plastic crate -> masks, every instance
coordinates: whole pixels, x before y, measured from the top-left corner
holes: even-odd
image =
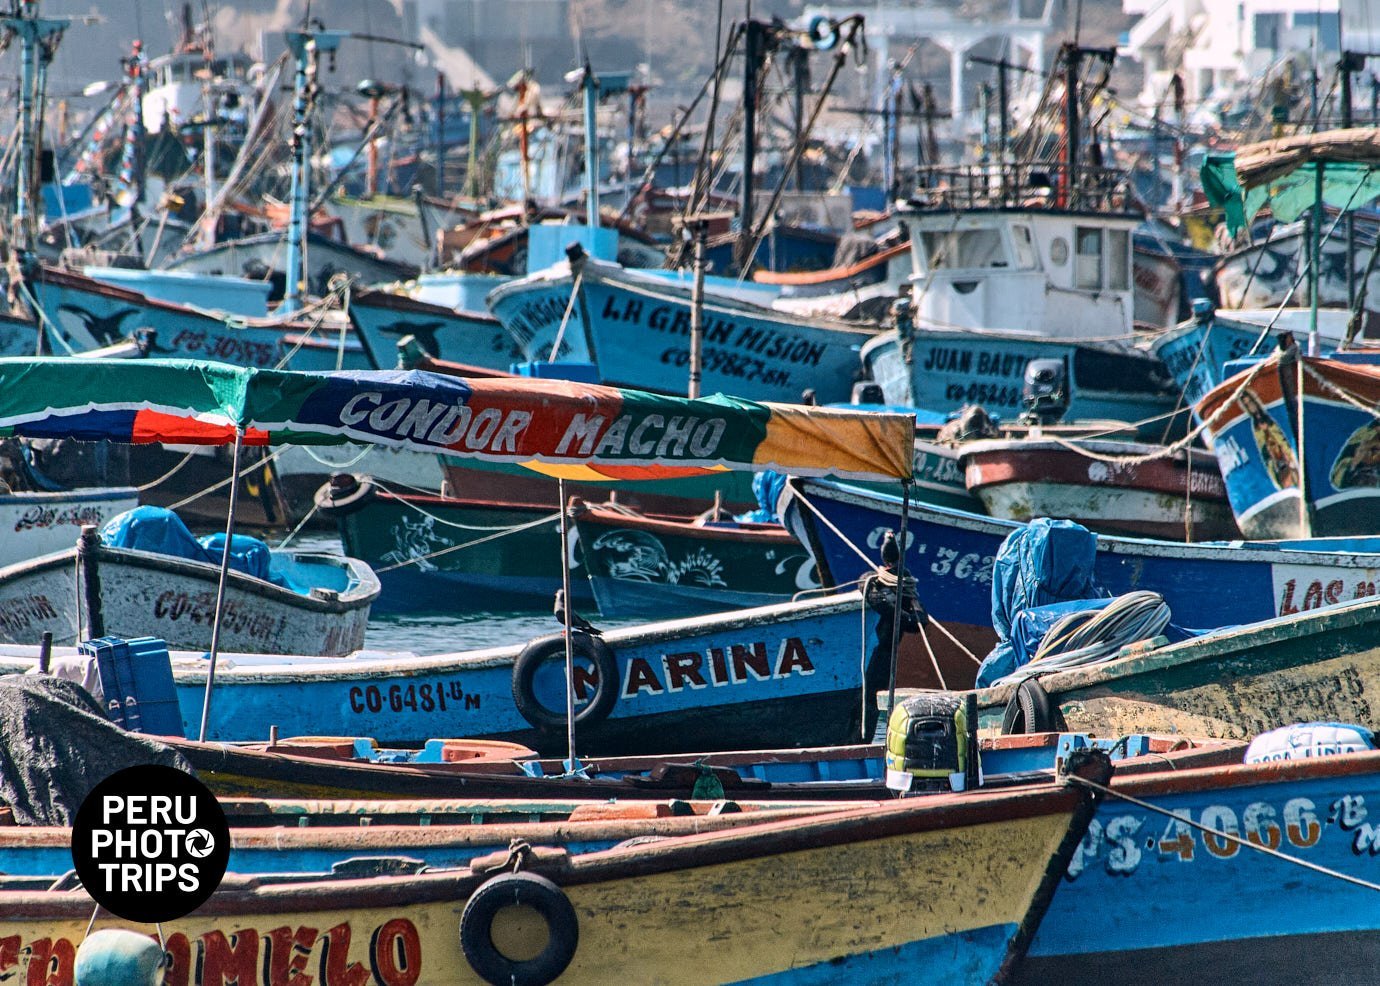
[[[150,637],[134,638],[103,637],[83,642],[78,646],[82,653],[95,659],[104,696],[105,708],[110,719],[129,731],[155,735],[184,737],[182,714],[176,692],[167,645],[162,639]]]

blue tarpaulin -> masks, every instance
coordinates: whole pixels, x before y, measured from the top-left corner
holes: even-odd
[[[218,566],[221,561],[225,535],[220,533],[196,539],[177,515],[167,508],[145,505],[112,517],[100,530],[100,538],[107,546],[157,553]],[[271,552],[263,541],[247,535],[233,535],[230,568],[256,578],[299,591],[271,569]]]
[[[1097,599],[1106,595],[1095,580],[1096,535],[1072,521],[1040,518],[1009,534],[1001,545],[994,564],[992,587],[992,623],[1000,640],[979,668],[976,685],[983,688],[1027,662],[1050,625],[1067,610],[1045,621],[1037,615],[1028,619],[1023,631],[1024,653],[1019,657],[1013,641],[1013,626],[1022,612],[1052,604]]]

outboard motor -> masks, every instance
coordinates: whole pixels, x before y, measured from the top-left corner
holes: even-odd
[[[1023,410],[1020,420],[1026,424],[1052,425],[1060,420],[1068,410],[1070,401],[1067,366],[1063,359],[1033,359],[1026,364],[1022,392],[1022,404]]]
[[[851,399],[851,403],[855,405],[882,405],[886,403],[884,392],[880,384],[873,381],[864,381],[853,384]]]
[[[887,787],[901,797],[917,794],[967,790],[977,787],[982,780],[977,732],[976,698],[972,693],[927,692],[902,702],[894,708],[888,722],[885,758]]]

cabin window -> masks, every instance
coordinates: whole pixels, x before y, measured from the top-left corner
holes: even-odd
[[[965,269],[1004,268],[1010,266],[999,229],[975,229],[962,231],[944,232],[924,232],[920,234],[925,253],[927,269]]]
[[[1334,12],[1298,12],[1293,15],[1293,25],[1295,29],[1301,29],[1317,33],[1317,47],[1330,51],[1340,50],[1340,21],[1339,14]]]
[[[1074,273],[1075,287],[1090,290],[1099,290],[1103,287],[1102,267],[1103,237],[1101,228],[1085,227],[1075,227],[1075,258]]]
[[[1123,291],[1129,289],[1130,258],[1130,239],[1129,232],[1125,230],[1107,230],[1107,286],[1112,290]]]
[[[1258,13],[1254,15],[1253,31],[1255,48],[1273,51],[1278,49],[1280,45],[1280,35],[1283,24],[1283,13]]]
[[[1013,224],[1011,228],[1015,254],[1016,266],[1020,269],[1035,269],[1039,266],[1031,232],[1028,226]]]

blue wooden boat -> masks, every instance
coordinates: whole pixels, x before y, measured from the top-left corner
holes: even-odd
[[[312,333],[318,342],[326,343],[324,352],[298,345],[311,327],[309,318],[275,317],[257,319],[229,316],[152,297],[127,287],[108,284],[71,271],[41,266],[32,281],[33,293],[48,322],[59,330],[67,347],[78,352],[115,344],[138,328],[153,328],[156,332],[155,349],[159,354],[221,361],[247,367],[277,367],[285,361],[298,368],[336,368],[341,325]],[[345,369],[363,368],[368,365],[360,348],[345,346]]]
[[[554,350],[561,359],[596,363],[601,382],[668,393],[684,393],[689,370],[690,290],[660,277],[642,275],[608,262],[582,257],[501,286],[487,296],[490,308],[533,360],[550,359]],[[702,381],[704,393],[721,392],[759,400],[794,401],[812,387],[821,403],[847,401],[859,372],[858,351],[876,330],[861,324],[802,318],[745,302],[734,296],[707,292],[704,304],[705,343]],[[572,294],[577,277],[580,289],[572,305]]]
[[[608,631],[601,639],[578,634],[575,649],[575,693],[581,752],[604,754],[815,746],[853,742],[870,732],[876,704],[868,698],[884,680],[886,658],[877,659],[877,642],[890,646],[890,627],[875,604],[864,608],[857,592],[809,601]],[[437,735],[510,740],[541,750],[565,749],[565,646],[559,634],[521,645],[424,657],[361,652],[345,659],[235,654],[218,668],[208,741],[261,740],[276,729],[279,735],[373,736],[386,745],[416,746]],[[208,662],[193,653],[172,663],[187,736],[197,734]],[[0,672],[28,670],[34,660],[0,658]]]
[[[1213,312],[1205,309],[1200,316],[1156,337],[1151,344],[1152,351],[1160,358],[1182,392],[1185,406],[1194,406],[1209,392],[1225,380],[1227,364],[1255,353],[1266,355],[1274,348],[1274,336],[1283,331],[1291,331],[1300,336],[1307,333],[1308,309],[1285,309],[1282,313],[1272,310],[1252,313],[1223,311]],[[1323,352],[1332,352],[1344,337],[1349,313],[1322,309],[1319,313],[1320,345]]]
[[[390,369],[397,363],[398,342],[409,334],[416,338],[425,352],[439,359],[474,367],[505,371],[524,358],[523,353],[497,319],[486,311],[471,311],[432,302],[401,285],[385,288],[356,290],[351,293],[349,312],[351,321],[374,366],[380,369]]]
[[[1364,536],[1380,532],[1376,509],[1380,501],[1380,430],[1374,409],[1380,394],[1380,368],[1355,360],[1374,361],[1374,354],[1340,354],[1328,359],[1306,358],[1293,348],[1242,370],[1205,395],[1197,405],[1221,467],[1232,509],[1243,532],[1252,537],[1303,538],[1314,536]]]
[[[1114,982],[1187,982],[1218,974],[1233,982],[1311,982],[1360,980],[1372,976],[1380,953],[1380,923],[1375,906],[1375,829],[1367,810],[1380,799],[1380,753],[1371,752],[1116,778],[1072,860],[1015,979],[1019,983]],[[1267,855],[1259,846],[1276,850],[1289,860]]]
[[[1376,594],[1380,576],[1380,539],[1317,539],[1287,542],[1207,542],[1193,544],[1099,535],[1095,577],[1113,595],[1146,588],[1163,594],[1179,626],[1212,628],[1244,624]],[[992,624],[992,563],[1003,540],[1021,524],[922,504],[912,504],[907,534],[907,569],[917,578],[919,597],[930,613],[980,657],[996,642]],[[815,553],[824,585],[843,585],[870,571],[864,561],[829,525],[874,558],[885,532],[900,528],[901,499],[893,496],[827,481],[792,479],[791,488],[815,509],[789,504],[785,521]],[[951,661],[955,673],[974,668],[963,657]],[[931,633],[937,652],[946,642]],[[817,522],[816,509],[830,524]]]
[[[868,373],[882,388],[887,404],[944,412],[955,411],[968,404],[980,404],[993,414],[1013,420],[1022,411],[1022,391],[1026,365],[1033,359],[1056,359],[1066,364],[1068,376],[1068,420],[1105,419],[1136,423],[1174,410],[1176,394],[1160,362],[1149,353],[1125,344],[1086,342],[1012,330],[911,328],[903,322],[903,328],[878,335],[861,348],[861,359]],[[1156,439],[1164,433],[1165,422],[1158,418],[1150,429]]]

